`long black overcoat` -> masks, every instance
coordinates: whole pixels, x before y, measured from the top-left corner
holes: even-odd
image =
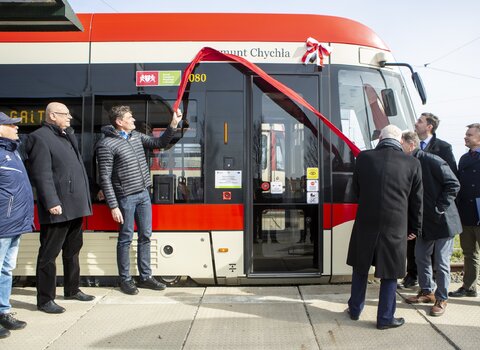
[[[448,164],[448,163],[438,156],[417,149],[412,155],[420,161],[422,169],[422,176],[424,192],[422,238],[426,240],[434,240],[444,238],[452,237],[462,232],[462,228],[459,214],[455,203],[455,199],[460,189],[460,183]],[[444,213],[440,214],[436,212],[435,208]]]
[[[26,141],[25,149],[28,155],[27,166],[32,185],[36,188],[38,213],[40,224],[48,224],[68,221],[81,217],[91,215],[92,211],[88,179],[81,155],[79,151],[78,144],[71,128],[67,129],[65,133],[55,125],[44,123],[42,127],[30,134]],[[51,215],[48,210],[58,205],[62,205],[62,215]]]
[[[410,232],[419,235],[421,231],[422,217],[422,201],[423,195],[421,167],[419,161],[411,156],[404,154],[400,147],[394,147],[380,143],[376,149],[364,151],[359,154],[353,176],[353,188],[358,198],[358,210],[350,241],[347,260],[347,264],[353,267],[357,273],[366,274],[372,265],[375,266],[375,276],[379,278],[395,279],[404,277],[406,269],[407,234]]]

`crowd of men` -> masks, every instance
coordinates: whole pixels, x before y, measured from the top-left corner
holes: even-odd
[[[75,136],[70,125],[72,117],[66,105],[54,101],[46,107],[45,120],[41,127],[28,135],[24,145],[28,175],[19,153],[18,128],[19,118],[11,118],[0,111],[0,212],[2,216],[0,223],[0,338],[8,337],[11,331],[25,328],[26,322],[16,319],[11,312],[10,298],[12,285],[12,272],[15,267],[20,235],[33,230],[33,196],[31,184],[36,189],[38,214],[40,225],[40,244],[36,269],[37,309],[46,313],[57,314],[65,312],[65,308],[56,303],[56,259],[61,251],[64,270],[64,298],[84,302],[93,300],[94,296],[83,293],[80,289],[80,270],[79,255],[83,242],[83,218],[92,214],[92,208],[88,178]],[[128,106],[116,106],[110,112],[111,127],[105,128],[105,137],[98,146],[100,181],[101,188],[114,220],[121,225],[117,245],[117,257],[121,290],[127,294],[138,294],[137,285],[130,275],[129,254],[135,222],[138,229],[138,268],[140,272],[138,287],[161,290],[167,287],[151,276],[150,259],[150,239],[152,232],[151,204],[148,190],[151,185],[144,148],[163,148],[169,143],[182,116],[180,110],[174,112],[169,126],[162,136],[155,138],[135,131],[135,120]]]
[[[402,285],[407,288],[419,285],[418,295],[407,298],[406,302],[411,304],[420,303],[432,304],[429,314],[438,317],[445,313],[448,297],[476,297],[480,260],[480,122],[468,125],[464,141],[469,151],[461,157],[457,168],[451,145],[437,138],[435,132],[439,124],[439,119],[431,113],[423,113],[415,125],[415,131],[402,132],[397,126],[389,125],[382,129],[379,142],[375,149],[361,152],[357,158],[353,179],[353,189],[358,198],[358,209],[348,250],[347,264],[353,267],[351,294],[347,310],[352,320],[358,320],[364,307],[368,274],[371,266],[375,266],[375,276],[381,280],[377,318],[377,328],[382,330],[402,326],[405,322],[404,318],[395,318],[397,279],[403,278]],[[459,234],[464,257],[463,285],[456,291],[448,292],[450,281],[450,261],[454,246],[454,237]]]
[[[434,135],[440,121],[432,113],[423,113],[415,125],[416,132],[410,131],[402,133],[398,127],[390,125],[381,130],[379,143],[375,149],[361,152],[357,159],[353,179],[353,186],[359,204],[348,252],[347,263],[353,267],[352,291],[347,310],[352,320],[358,320],[364,307],[368,275],[371,265],[375,266],[375,276],[381,279],[377,324],[378,329],[394,328],[404,324],[404,318],[395,318],[397,280],[403,278],[404,287],[421,286],[418,295],[407,299],[407,303],[433,303],[430,315],[439,316],[445,312],[448,297],[475,297],[480,263],[479,245],[480,241],[480,123],[468,125],[464,142],[470,151],[462,156],[457,167],[450,145]],[[18,128],[19,118],[11,118],[0,112],[0,287],[0,338],[9,337],[10,331],[25,328],[26,322],[16,319],[11,311],[12,272],[15,268],[21,234],[34,230],[32,185],[36,189],[38,214],[40,226],[40,243],[36,271],[37,309],[50,314],[64,313],[66,309],[56,303],[56,259],[61,251],[64,269],[64,298],[86,302],[95,298],[80,291],[80,272],[79,255],[83,242],[82,219],[92,214],[89,181],[73,130],[70,126],[72,117],[66,105],[53,101],[47,106],[43,125],[27,137],[24,145],[26,160],[20,158]],[[118,223],[117,260],[121,291],[130,295],[138,294],[138,287],[162,291],[167,287],[152,276],[150,265],[150,239],[152,232],[151,203],[149,189],[151,182],[144,150],[163,148],[169,143],[182,116],[180,109],[173,113],[170,125],[160,137],[148,136],[135,130],[135,119],[129,106],[114,106],[109,113],[110,125],[102,129],[105,135],[96,148],[101,191],[99,197],[104,198],[111,211],[112,219]],[[461,233],[460,240],[465,259],[463,285],[456,291],[448,292],[450,277],[450,261],[454,236]],[[137,262],[139,277],[136,282],[130,274],[130,247],[134,232],[134,224],[137,224],[138,242]]]

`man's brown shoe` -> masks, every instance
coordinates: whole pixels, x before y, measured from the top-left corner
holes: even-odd
[[[410,304],[425,303],[431,303],[435,302],[435,297],[433,293],[431,292],[421,290],[416,296],[413,296],[406,299],[406,303]]]
[[[445,300],[436,300],[434,306],[431,308],[430,313],[431,316],[439,316],[443,315],[447,306],[447,301]]]

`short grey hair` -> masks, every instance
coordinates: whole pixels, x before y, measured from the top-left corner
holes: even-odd
[[[390,138],[395,139],[399,141],[401,141],[402,133],[401,129],[396,126],[392,124],[385,126],[381,131],[379,136],[380,140]]]
[[[404,133],[403,131],[402,137],[403,141],[409,143],[413,143],[416,149],[417,147],[418,149],[420,142],[419,138],[416,132],[412,131],[405,131]]]

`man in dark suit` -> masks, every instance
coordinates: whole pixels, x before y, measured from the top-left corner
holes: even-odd
[[[80,291],[79,286],[80,272],[79,253],[83,243],[82,231],[83,217],[92,214],[88,179],[76,139],[70,126],[72,117],[67,107],[63,103],[53,102],[46,107],[46,120],[41,127],[29,135],[26,144],[26,150],[28,154],[28,166],[29,174],[38,196],[37,205],[40,224],[40,245],[37,263],[37,305],[38,309],[47,313],[61,313],[66,310],[55,303],[56,281],[56,258],[62,250],[64,272],[64,293],[65,299],[75,299],[81,301],[87,301],[94,300],[93,296],[87,295]]]
[[[420,140],[420,149],[426,152],[434,154],[438,156],[447,162],[454,174],[457,174],[457,165],[452,150],[452,146],[448,143],[436,137],[436,131],[440,122],[439,118],[432,113],[424,112],[418,119],[415,125],[415,130]],[[407,250],[407,274],[403,280],[403,286],[406,288],[412,287],[417,285],[417,267],[415,261],[415,240],[408,241]]]
[[[353,267],[351,296],[348,302],[350,318],[357,321],[364,307],[368,275],[371,265],[375,266],[375,277],[380,278],[381,282],[377,318],[377,329],[384,329],[402,326],[406,320],[402,318],[395,318],[397,279],[404,276],[406,267],[406,257],[407,239],[413,239],[421,233],[423,193],[420,164],[418,160],[403,153],[400,141],[402,133],[400,129],[393,125],[388,125],[381,131],[379,143],[375,149],[361,152],[357,158],[353,178],[353,189],[358,198],[358,210],[349,245],[347,264]]]
[[[420,290],[417,295],[407,298],[406,302],[411,304],[435,302],[430,311],[430,316],[441,316],[445,312],[448,296],[448,289],[450,282],[450,260],[454,244],[454,236],[462,231],[460,219],[455,202],[456,195],[460,189],[460,185],[455,175],[446,162],[438,156],[424,152],[419,149],[419,139],[416,133],[409,131],[402,134],[403,144],[402,146],[406,154],[410,154],[421,162],[424,194],[423,199],[423,216],[422,235],[416,239],[415,252],[415,258],[418,269],[418,275]],[[435,282],[433,278],[433,265],[431,256],[435,251]]]
[[[464,256],[464,268],[463,285],[456,291],[448,293],[452,297],[477,297],[477,284],[480,267],[479,259],[480,255],[480,149],[480,123],[469,124],[464,140],[469,151],[460,158],[458,170],[458,177],[461,185],[461,189],[457,201],[464,232],[460,236],[460,241]]]

